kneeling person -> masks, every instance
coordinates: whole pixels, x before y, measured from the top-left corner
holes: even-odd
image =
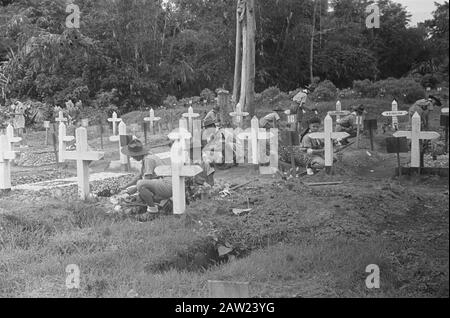
[[[314,172],[310,170],[320,170],[325,167],[324,150],[324,141],[321,139],[317,139],[311,138],[310,134],[319,132],[321,125],[321,120],[318,118],[312,118],[308,123],[309,127],[307,133],[302,140],[302,145],[305,150],[306,148],[307,155],[308,157],[306,167],[308,171],[308,174],[312,174]]]
[[[128,184],[125,186],[124,190],[129,194],[139,193],[139,197],[148,205],[147,212],[156,213],[158,212],[158,208],[156,204],[164,200],[169,200],[172,196],[172,182],[171,177],[160,177],[156,175],[154,171],[156,167],[164,165],[163,161],[157,156],[150,154],[148,146],[144,146],[139,140],[136,139],[131,141],[128,145],[122,148],[121,152],[137,161],[142,161],[142,165],[140,173]]]

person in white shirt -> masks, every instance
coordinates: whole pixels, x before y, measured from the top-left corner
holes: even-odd
[[[308,96],[310,92],[310,88],[305,88],[293,97],[293,101],[295,102],[293,109],[291,110],[291,114],[295,114],[297,118],[296,123],[296,131],[300,132],[302,129],[303,116],[306,112],[306,110],[309,110],[306,106]]]

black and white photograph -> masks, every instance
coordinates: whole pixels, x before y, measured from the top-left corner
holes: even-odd
[[[192,313],[204,316],[215,313],[282,313],[289,304],[283,300],[378,298],[449,298],[449,0],[0,0],[0,299],[67,298],[173,299],[162,308],[166,313]]]

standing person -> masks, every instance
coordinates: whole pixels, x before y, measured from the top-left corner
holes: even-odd
[[[25,127],[25,118],[24,113],[25,115],[26,106],[22,103],[20,101],[16,101],[12,106],[13,112],[14,110],[13,127],[18,130],[18,135],[19,137],[23,137],[23,131]]]
[[[302,130],[303,117],[306,112],[306,104],[308,96],[310,93],[310,88],[308,87],[301,91],[293,97],[293,101],[294,103],[292,111],[291,109],[291,114],[295,115],[296,114],[297,115],[296,126],[296,131],[299,132]]]
[[[207,114],[203,120],[203,126],[205,129],[210,128],[215,128],[216,126],[219,122],[219,116],[218,116],[220,109],[219,105],[215,105],[211,111],[207,113]]]
[[[416,112],[420,115],[421,119],[421,126],[423,130],[428,130],[429,128],[429,115],[430,111],[432,111],[434,106],[436,106],[441,107],[442,105],[441,101],[436,97],[432,95],[430,95],[428,99],[422,99],[415,102],[409,109],[409,121],[411,125],[411,121],[412,117]]]
[[[284,110],[280,107],[278,106],[274,108],[272,112],[267,115],[260,120],[260,127],[263,128],[267,129],[274,128],[278,128],[279,122],[281,119],[280,114],[284,113]]]

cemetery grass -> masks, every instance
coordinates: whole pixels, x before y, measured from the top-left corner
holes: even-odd
[[[102,205],[62,201],[50,199],[40,203],[16,202],[13,198],[1,200],[0,221],[0,297],[207,297],[207,280],[249,281],[251,297],[448,297],[448,196],[433,194],[442,192],[445,186],[432,180],[431,192],[427,192],[428,187],[384,182],[379,185],[371,185],[361,179],[345,178],[346,185],[331,189],[324,188],[310,189],[297,183],[258,178],[229,200],[198,201],[189,207],[186,217],[168,216],[145,224],[111,215]],[[370,264],[377,264],[381,271],[382,289],[369,291],[365,286],[365,267]],[[77,264],[81,271],[81,285],[79,290],[69,291],[65,285],[66,276],[65,269],[68,264]],[[229,205],[240,206],[242,197],[251,197],[253,212],[239,218],[220,208]],[[234,248],[229,257],[217,258],[217,247],[226,242]],[[297,206],[297,212],[290,216],[280,202]],[[266,196],[267,189],[278,189],[279,196]],[[325,176],[316,175],[312,182],[325,180]],[[217,237],[218,244],[211,237]],[[400,200],[388,200],[395,197]]]

